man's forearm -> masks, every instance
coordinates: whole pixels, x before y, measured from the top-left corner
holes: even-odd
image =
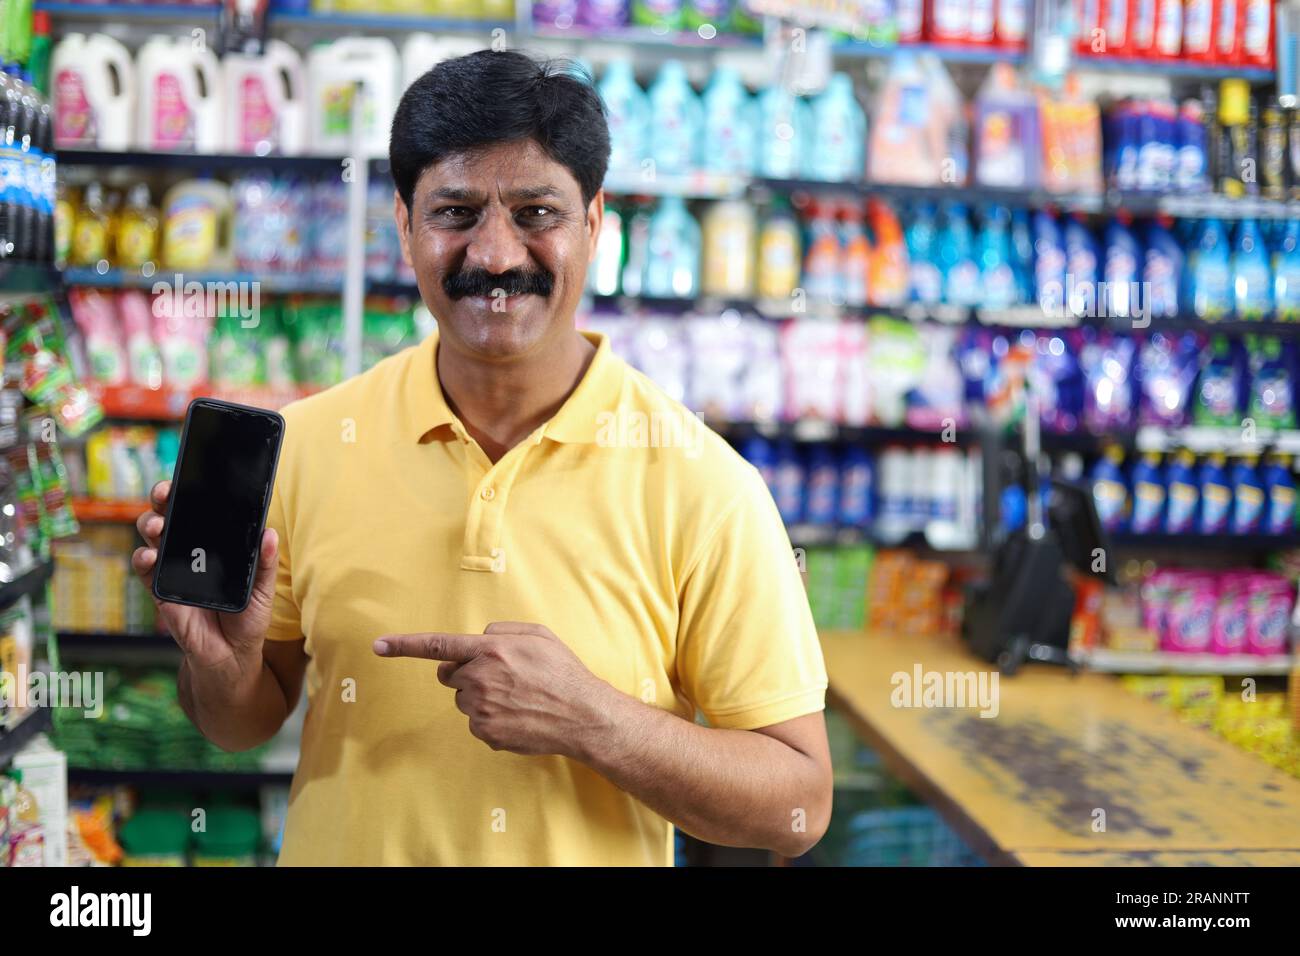
[[[178,675],[178,698],[184,712],[207,739],[226,751],[242,751],[263,743],[276,733],[288,715],[284,693],[269,666],[263,660],[247,674],[192,669],[187,658],[182,662]]]
[[[694,837],[720,845],[768,848],[788,856],[800,856],[823,831],[831,808],[821,799],[820,772],[815,760],[773,737],[750,731],[703,727],[612,689],[597,703],[601,718],[579,744],[578,759]]]

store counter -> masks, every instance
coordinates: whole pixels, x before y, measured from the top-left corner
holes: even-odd
[[[1000,677],[992,697],[991,667],[969,653],[959,641],[840,631],[821,635],[830,682],[829,702],[881,756],[887,768],[934,806],[981,857],[995,865],[1300,865],[1300,781],[1207,731],[1185,725],[1163,708],[1128,691],[1112,676],[1090,673],[1072,675],[1064,668],[1031,664],[1012,677]],[[966,707],[934,706],[939,679],[953,695],[959,686],[947,674],[985,673],[985,702],[996,700],[996,716],[982,717],[977,679],[963,681]]]

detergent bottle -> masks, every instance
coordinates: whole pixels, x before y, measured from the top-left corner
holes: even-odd
[[[1103,528],[1110,532],[1125,530],[1129,516],[1128,486],[1123,473],[1123,451],[1115,446],[1109,446],[1094,467],[1091,477],[1092,492],[1098,516]]]
[[[299,155],[306,149],[306,76],[301,59],[295,50],[283,41],[273,39],[268,41],[261,56],[228,53],[223,62],[226,87],[226,147],[234,153],[261,155]]]
[[[1217,452],[1208,456],[1200,468],[1199,475],[1201,510],[1197,530],[1201,534],[1222,534],[1228,530],[1232,514],[1233,494],[1225,466],[1225,456]]]
[[[1243,218],[1238,225],[1236,241],[1231,259],[1231,280],[1237,317],[1246,320],[1266,318],[1272,311],[1273,283],[1268,256],[1256,220]]]
[[[648,157],[649,107],[646,95],[636,82],[631,60],[618,58],[608,65],[597,88],[606,107],[611,147],[609,169],[616,177],[630,177],[639,173],[642,161]]]
[[[1270,457],[1263,471],[1266,502],[1264,519],[1261,530],[1268,535],[1284,535],[1294,532],[1297,501],[1295,483],[1292,473],[1290,456],[1275,455]]]
[[[229,187],[208,178],[201,178],[179,182],[166,193],[162,206],[162,261],[167,269],[228,269],[232,262],[231,231],[231,200]]]
[[[768,178],[784,179],[795,178],[801,174],[803,161],[802,150],[806,129],[810,123],[807,103],[801,98],[795,96],[779,83],[774,83],[758,94],[758,124],[757,143],[758,175]]]
[[[54,143],[57,148],[96,149],[107,151],[124,151],[130,148],[135,119],[136,77],[130,54],[120,42],[106,35],[69,33],[54,47],[50,65],[52,96],[54,111]]]
[[[1229,250],[1222,224],[1219,220],[1211,218],[1204,221],[1188,257],[1185,275],[1187,286],[1184,300],[1198,319],[1215,320],[1226,316],[1232,306],[1231,265]]]
[[[715,69],[702,97],[705,138],[702,161],[703,168],[723,173],[746,175],[752,173],[755,162],[756,118],[756,103],[744,86],[737,71],[732,67],[720,66]]]
[[[388,39],[379,37],[348,36],[311,49],[307,59],[308,91],[309,145],[312,152],[321,155],[347,155],[352,149],[352,122],[353,100],[359,88],[364,98],[359,136],[365,154],[374,157],[387,155],[391,123],[397,102],[399,59],[395,46]]]
[[[944,277],[944,299],[948,304],[962,306],[974,306],[981,303],[983,296],[981,270],[974,256],[972,235],[966,207],[958,203],[951,203],[947,207],[943,225],[937,238],[939,268]]]
[[[916,207],[905,233],[909,266],[910,299],[929,306],[941,302],[943,297],[943,276],[936,259],[937,245],[934,207],[928,203],[921,203]]]
[[[990,206],[986,212],[977,243],[977,259],[979,263],[984,306],[990,309],[1005,309],[1013,304],[1017,296],[1015,271],[1013,267],[1010,237],[1007,227],[1010,216],[1009,210],[1001,206]]]
[[[909,291],[909,265],[907,245],[899,222],[892,209],[877,197],[868,199],[868,223],[874,240],[868,284],[869,301],[872,306],[887,308],[899,307],[907,302]]]
[[[1232,534],[1242,535],[1259,533],[1266,514],[1267,499],[1263,480],[1257,469],[1258,455],[1247,455],[1235,461],[1232,467],[1230,480],[1233,493],[1233,507],[1230,526]]]
[[[1273,258],[1275,312],[1278,320],[1291,321],[1300,320],[1300,219],[1292,218],[1286,222]]]
[[[700,100],[688,82],[684,65],[677,60],[667,60],[663,65],[647,94],[651,127],[649,153],[658,174],[681,174],[689,172],[698,166],[702,144],[703,116]]]
[[[1166,487],[1159,454],[1150,452],[1143,455],[1135,467],[1132,474],[1133,506],[1131,529],[1134,534],[1152,534],[1160,531],[1164,518]]]
[[[1166,491],[1167,499],[1164,531],[1169,534],[1187,534],[1195,531],[1200,495],[1200,485],[1195,470],[1195,457],[1190,451],[1183,449],[1176,453],[1166,475]]]
[[[806,152],[804,167],[808,178],[821,181],[846,182],[860,179],[863,173],[866,135],[866,117],[855,96],[851,77],[845,73],[834,73],[824,91],[813,100],[811,106],[812,128],[817,148]]]
[[[681,195],[664,196],[649,223],[648,248],[643,294],[652,297],[679,298],[693,298],[699,291],[701,238],[699,226],[687,209]]]
[[[155,151],[214,153],[220,151],[223,139],[220,65],[214,53],[205,46],[198,48],[186,37],[172,39],[156,35],[147,41],[137,56],[138,113],[137,144],[140,148]]]

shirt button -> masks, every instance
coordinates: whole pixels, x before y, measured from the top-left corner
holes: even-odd
[[[482,489],[479,496],[485,501],[490,501],[494,499],[495,495],[495,489],[491,486],[487,486]]]

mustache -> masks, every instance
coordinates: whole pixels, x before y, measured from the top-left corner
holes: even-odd
[[[548,298],[553,291],[554,278],[548,271],[541,269],[512,269],[499,274],[494,274],[482,269],[461,270],[443,278],[443,289],[451,299],[456,300],[469,296],[483,296],[533,294]]]

